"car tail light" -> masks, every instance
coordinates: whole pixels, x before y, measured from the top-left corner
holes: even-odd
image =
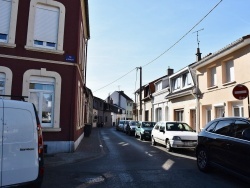
[[[39,156],[43,154],[43,142],[42,129],[40,124],[37,125],[38,137],[38,152]]]

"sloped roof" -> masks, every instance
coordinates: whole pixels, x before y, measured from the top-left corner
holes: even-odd
[[[123,92],[125,91],[115,91],[117,92],[125,98],[125,99],[133,102],[134,101]]]
[[[236,50],[238,49],[235,49],[236,47],[241,48],[249,44],[250,42],[246,42],[244,46],[243,44],[242,47],[240,44],[244,43],[245,40],[250,39],[250,35],[247,35],[233,42],[221,49],[213,53],[211,53],[206,56],[196,63],[192,65],[194,66],[191,67],[198,67],[208,61],[213,58],[215,58],[220,55],[224,53],[225,52],[229,51],[234,48],[235,51]]]

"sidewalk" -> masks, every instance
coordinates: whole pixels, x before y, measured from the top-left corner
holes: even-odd
[[[62,153],[47,155],[45,153],[44,162],[44,166],[55,166],[70,163],[81,161],[86,161],[88,160],[97,158],[104,155],[105,154],[103,149],[102,144],[99,133],[99,128],[92,128],[92,129],[91,133],[89,137],[84,137],[75,152],[71,153]]]

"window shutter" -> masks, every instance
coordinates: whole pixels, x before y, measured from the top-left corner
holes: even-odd
[[[36,40],[48,42],[57,43],[58,29],[59,13],[59,9],[57,8],[41,5],[37,5],[36,9],[34,35],[34,40]]]
[[[0,0],[0,33],[3,34],[7,34],[8,36],[9,30],[10,21],[11,7],[11,1],[9,0]]]

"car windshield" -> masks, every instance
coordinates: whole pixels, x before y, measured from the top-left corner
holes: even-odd
[[[142,127],[154,127],[155,123],[156,122],[142,122]]]
[[[174,123],[170,122],[172,123],[166,123],[166,130],[171,131],[189,131],[193,132],[193,130],[190,126],[185,123]]]

